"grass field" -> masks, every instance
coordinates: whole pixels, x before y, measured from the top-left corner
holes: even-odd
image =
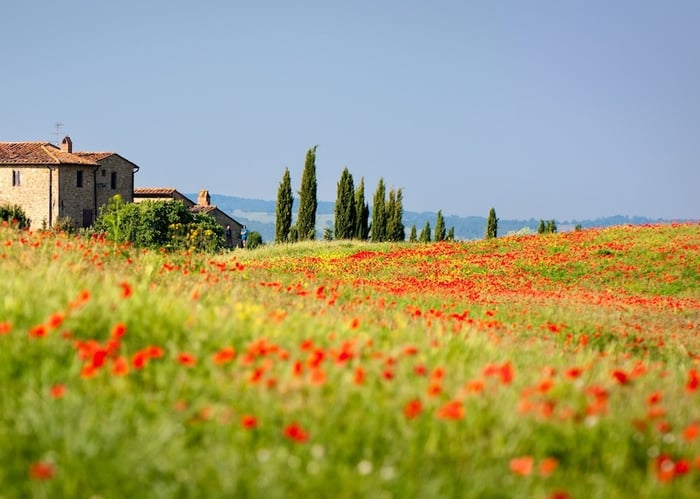
[[[305,243],[212,255],[144,251],[99,240],[0,227],[0,498],[62,497],[291,497],[676,498],[697,497],[700,481],[700,224],[623,227],[462,243],[419,244]]]

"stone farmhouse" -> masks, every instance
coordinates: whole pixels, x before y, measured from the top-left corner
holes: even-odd
[[[134,177],[140,167],[116,153],[110,152],[75,152],[70,137],[66,136],[62,141],[60,147],[48,142],[0,142],[0,205],[19,205],[31,221],[31,228],[52,227],[60,220],[69,220],[77,227],[88,227],[93,224],[102,206],[106,205],[113,196],[119,194],[125,202],[139,202],[147,199],[162,200],[181,200],[192,211],[211,214],[223,227],[229,226],[231,237],[227,237],[227,246],[234,247],[240,245],[240,232],[242,225],[210,203],[208,191],[201,191],[197,204],[173,189],[149,188],[134,188]]]

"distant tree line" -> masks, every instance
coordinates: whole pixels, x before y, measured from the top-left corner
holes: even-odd
[[[383,178],[380,178],[373,198],[371,224],[369,214],[369,206],[365,200],[365,185],[362,177],[356,189],[353,176],[345,166],[337,185],[337,194],[334,211],[334,229],[327,228],[323,235],[323,239],[346,239],[369,240],[373,242],[396,241],[404,241],[406,236],[403,221],[403,195],[401,189],[392,189],[387,193]],[[292,224],[292,218],[294,198],[292,194],[291,179],[288,168],[286,168],[278,189],[275,225],[275,243],[288,243],[315,239],[316,235],[315,227],[317,206],[316,155],[317,145],[308,150],[302,177],[301,187],[298,192],[299,206],[296,223]]]
[[[403,192],[401,188],[387,190],[384,179],[380,178],[372,198],[371,217],[370,208],[365,199],[365,183],[362,177],[356,188],[353,176],[346,166],[343,170],[337,185],[336,199],[334,205],[334,227],[325,227],[322,236],[324,240],[368,240],[374,242],[397,242],[406,240],[406,230],[403,221]],[[292,221],[294,200],[289,169],[285,170],[278,188],[275,216],[275,243],[291,243],[299,241],[316,239],[315,227],[317,202],[316,166],[315,162],[317,145],[307,151],[300,190],[298,191],[299,205],[296,223]],[[411,227],[408,238],[409,242],[454,241],[454,226],[447,230],[442,212],[438,211],[434,234],[428,221],[418,237],[415,225]]]

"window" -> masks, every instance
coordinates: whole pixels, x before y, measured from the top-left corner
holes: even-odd
[[[77,173],[76,182],[76,186],[79,188],[83,187],[83,172],[82,170],[78,170]]]
[[[111,178],[110,183],[111,189],[116,189],[117,187],[117,173],[115,172],[111,172]]]
[[[21,185],[21,181],[20,172],[19,170],[13,170],[12,173],[13,175],[12,180],[12,184],[13,186],[17,186]]]

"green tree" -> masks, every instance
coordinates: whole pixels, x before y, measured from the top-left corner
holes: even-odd
[[[411,227],[409,235],[409,242],[417,242],[417,230],[415,225],[414,223]]]
[[[446,238],[446,229],[443,215],[440,209],[437,214],[435,227],[434,232],[434,241],[437,242],[444,241]]]
[[[282,180],[279,186],[278,191],[276,208],[275,239],[275,243],[283,243],[289,241],[289,234],[292,222],[293,198],[289,168],[285,168]]]
[[[402,197],[402,193],[401,189],[395,190],[393,189],[389,191],[388,199],[385,205],[386,229],[386,240],[391,241],[405,241],[405,228],[402,220],[403,216]]]
[[[387,240],[387,216],[385,206],[386,189],[384,183],[383,178],[380,178],[374,194],[372,210],[371,237],[371,242],[381,242]]]
[[[538,234],[549,234],[557,232],[557,228],[556,223],[554,219],[546,221],[540,219],[537,231]]]
[[[447,241],[454,241],[455,239],[455,230],[453,225],[448,231],[446,238]]]
[[[315,239],[315,228],[317,204],[317,191],[316,168],[315,162],[317,145],[308,150],[302,175],[301,189],[299,193],[300,202],[297,219],[297,230],[299,241]]]
[[[419,241],[423,243],[427,243],[431,242],[431,227],[428,220],[426,223],[420,234]]]
[[[323,240],[326,241],[332,241],[334,238],[334,231],[332,227],[328,226],[325,226],[323,230]]]
[[[361,178],[360,182],[356,190],[355,195],[356,226],[355,233],[355,238],[362,240],[367,240],[369,235],[369,208],[365,200],[364,189],[365,191],[364,182],[364,178]]]
[[[246,243],[246,249],[250,250],[263,245],[264,244],[262,236],[259,232],[255,231],[251,231],[248,236]]]
[[[337,195],[334,209],[335,213],[335,219],[334,223],[335,233],[335,239],[354,239],[357,225],[355,198],[355,190],[353,178],[346,166],[342,172],[341,177],[337,185]]]
[[[486,239],[496,238],[498,229],[498,219],[496,216],[495,208],[491,208],[488,216],[485,234]]]

